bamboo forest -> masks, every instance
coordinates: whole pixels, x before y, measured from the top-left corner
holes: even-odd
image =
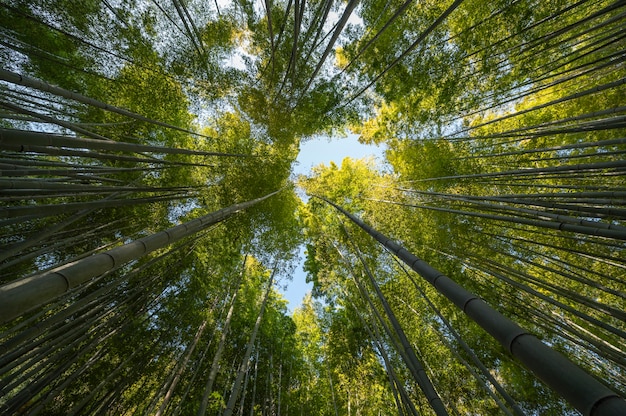
[[[626,0],[0,0],[0,415],[199,415],[247,416],[522,415],[626,415]],[[338,142],[357,137],[361,147],[381,149],[381,157],[344,157],[296,171],[304,144]],[[308,284],[308,293],[290,310],[284,288]]]

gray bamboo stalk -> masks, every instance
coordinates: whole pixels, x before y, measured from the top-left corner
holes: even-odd
[[[256,355],[256,356],[254,368],[254,373],[253,380],[254,378],[252,393],[252,400],[251,400],[249,416],[254,416],[254,409],[256,397],[258,374],[259,352],[257,348]],[[241,415],[244,412],[240,412]]]
[[[162,146],[145,145],[107,140],[101,140],[64,136],[53,134],[32,131],[9,129],[0,129],[0,148],[22,152],[29,151],[29,146],[42,146],[65,147],[83,149],[116,151],[129,152],[143,152],[208,156],[250,157],[250,155],[200,151]]]
[[[321,198],[342,213],[428,281],[435,288],[484,329],[533,373],[584,415],[601,416],[612,416],[626,413],[626,401],[617,394],[588,374],[561,354],[555,351],[512,321],[445,275],[411,253],[404,248],[343,209],[325,198]]]
[[[226,342],[233,314],[237,296],[239,289],[239,283],[234,288],[230,306],[225,320],[223,326],[219,344],[211,365],[209,374],[200,406],[197,413],[198,416],[205,416],[209,398],[212,391],[213,384],[217,375],[219,368],[219,364]],[[245,266],[247,258],[247,254],[244,258],[239,280],[241,282],[243,275],[245,272]]]
[[[467,156],[458,158],[459,160],[468,159],[476,159],[474,158],[482,159],[492,157],[526,155],[534,153],[551,152],[557,152],[563,150],[580,149],[592,147],[602,147],[626,144],[626,138],[619,138],[615,139],[609,139],[600,141],[568,144],[559,146],[554,146],[531,149],[527,149],[504,152],[496,153]]]
[[[159,408],[155,414],[157,416],[163,415],[183,372],[184,372],[188,362],[196,347],[203,332],[206,327],[207,321],[205,320],[199,327],[195,336],[192,342],[189,347],[188,351],[183,360],[179,365],[174,374],[174,376],[168,389]]]
[[[187,386],[178,403],[176,407],[172,413],[171,411],[172,416],[177,416],[182,410],[183,404],[187,403],[187,398],[192,388],[193,387],[197,386],[196,379],[203,369],[204,369],[203,364],[209,350],[215,337],[216,328],[214,328],[211,338],[206,344],[206,345],[202,352],[200,359],[195,366],[195,371],[194,371],[190,381],[186,384]],[[221,320],[223,309],[225,308],[221,307],[220,318]]]
[[[132,309],[133,305],[142,302],[142,296],[146,291],[145,287],[137,287],[130,295],[123,299],[118,298],[113,307],[106,297],[99,299],[100,303],[96,305],[88,305],[89,309],[77,318],[64,323],[41,337],[35,338],[30,342],[11,352],[3,357],[3,362],[9,362],[0,371],[2,373],[19,366],[18,373],[3,376],[0,388],[4,388],[6,383],[16,376],[24,377],[30,372],[41,366],[41,363],[54,363],[55,360],[48,359],[54,351],[66,345],[71,341],[73,336],[79,336],[85,334],[93,323],[99,321],[114,326],[116,321],[109,316],[123,316],[123,312]],[[110,293],[109,297],[113,298],[116,294]]]
[[[357,307],[354,302],[350,301],[352,307],[362,324],[369,334],[385,365],[386,372],[390,380],[390,386],[394,393],[394,397],[400,416],[402,416],[402,408],[397,396],[400,395],[401,400],[410,411],[412,416],[419,416],[419,415],[413,403],[410,399],[403,384],[398,381],[397,375],[394,369],[389,356],[383,346],[381,333],[376,321],[371,322],[371,326],[366,320],[361,313],[361,308]],[[344,299],[350,299],[344,289],[343,293]],[[332,380],[329,370],[327,375],[331,381],[331,393],[332,391]],[[335,402],[335,416],[339,416]]]
[[[86,158],[100,160],[124,161],[159,165],[176,166],[209,167],[215,167],[215,165],[200,163],[177,161],[162,159],[151,157],[143,157],[114,154],[110,154],[91,151],[73,150],[62,148],[55,148],[40,146],[29,146],[28,151],[32,153],[62,156],[74,156],[82,158]]]
[[[107,323],[101,323],[91,333],[82,331],[81,336],[50,357],[42,362],[46,363],[50,363],[45,365],[45,370],[39,374],[39,378],[34,381],[30,380],[26,387],[20,390],[19,393],[6,402],[0,410],[5,414],[9,414],[28,403],[36,395],[45,388],[64,371],[72,365],[80,356],[85,354],[98,345],[105,339],[115,334],[118,329],[114,327],[99,337],[94,338],[91,336],[109,328]],[[90,337],[93,338],[87,345],[83,345],[78,353],[71,359],[67,359],[68,355],[72,353],[73,349],[81,343],[87,341]],[[40,363],[37,367],[43,367]],[[32,375],[36,372],[31,371]]]
[[[105,315],[110,314],[110,311],[104,310],[99,310],[104,308],[92,311],[61,330],[54,331],[42,339],[35,342],[31,343],[32,349],[26,348],[21,348],[8,356],[7,364],[0,369],[2,376],[0,383],[0,394],[7,395],[14,388],[22,383],[34,374],[42,372],[46,365],[50,365],[55,361],[48,359],[43,359],[51,357],[56,350],[66,345],[72,341],[77,337],[84,335],[87,329],[90,324],[89,319],[95,320],[101,317],[100,314]],[[19,371],[10,372],[17,368]]]
[[[456,119],[457,121],[463,117],[469,117],[487,111],[541,92],[542,91],[576,79],[613,66],[619,65],[623,58],[623,51],[619,51],[599,58],[590,63],[585,63],[575,67],[566,67],[566,69],[554,74],[554,71],[564,67],[565,63],[553,68],[552,72],[547,72],[540,75],[531,81],[528,81],[518,86],[518,90],[522,87],[531,87],[521,93],[512,95],[506,95],[502,100],[496,100],[497,94],[490,94],[485,97],[485,102],[489,102],[487,98],[493,98],[491,104],[472,111],[468,108],[462,109]],[[602,41],[609,40],[605,44],[597,47],[590,54],[598,51],[622,39],[623,35],[617,38],[613,35],[602,39]],[[461,137],[456,137],[446,136],[447,138],[465,140]],[[495,133],[492,137],[506,137]],[[570,60],[570,64],[581,57]],[[471,136],[474,138],[478,136]]]
[[[600,253],[592,254],[587,253],[581,250],[577,250],[546,243],[544,242],[539,243],[538,240],[531,240],[510,235],[507,237],[507,239],[550,248],[565,252],[582,257],[611,266],[617,267],[626,270],[626,265],[623,264],[623,260],[617,257],[606,255]],[[562,261],[558,261],[562,264],[566,264],[567,269],[574,268],[583,271],[588,275],[594,274],[605,280],[616,282],[623,285],[626,281],[616,277],[594,271],[576,264],[566,263]],[[482,234],[493,236],[501,239],[501,236],[483,231]],[[513,232],[517,232],[515,228],[512,228]],[[537,233],[540,235],[545,235],[542,233]]]
[[[236,213],[260,202],[276,194],[278,191],[259,198],[242,203],[238,203],[169,229],[72,263],[61,266],[46,273],[23,279],[0,286],[0,323],[5,323],[21,315],[38,306],[51,301],[74,287],[84,283],[101,274],[119,267],[131,261],[136,260],[153,251],[162,248],[204,229],[211,225],[222,221]]]
[[[626,188],[622,187],[614,186],[609,187],[604,185],[585,185],[583,184],[569,185],[561,183],[559,184],[553,184],[543,183],[539,184],[535,183],[507,182],[499,181],[496,185],[509,188],[522,188],[526,190],[530,189],[539,188],[543,190],[548,189],[552,189],[563,190],[567,189],[579,191],[584,190],[588,192],[626,192]],[[486,181],[477,181],[476,184],[485,184],[493,186],[493,183]]]
[[[81,212],[76,213],[69,218],[61,222],[57,222],[53,225],[37,232],[33,233],[23,240],[9,246],[0,251],[0,262],[5,262],[0,265],[0,270],[10,266],[14,263],[18,263],[29,257],[34,252],[29,252],[28,254],[24,254],[10,262],[3,261],[10,258],[50,237],[89,214],[91,210],[86,210]],[[49,252],[60,245],[64,245],[67,239],[49,243],[43,248],[43,252]],[[83,239],[81,235],[69,240],[69,242]]]
[[[311,85],[317,74],[321,69],[325,61],[332,50],[335,43],[353,11],[358,4],[358,1],[354,0],[350,0],[346,6],[329,41],[312,74],[309,78],[307,83],[300,95],[302,98]]]
[[[626,349],[619,349],[620,345],[615,345],[594,334],[587,329],[577,324],[567,317],[552,311],[555,320],[573,334],[582,340],[596,347],[603,357],[612,361],[622,366],[622,368],[626,368]]]
[[[369,294],[364,286],[357,277],[353,270],[354,281],[360,290],[362,297],[366,300],[374,314],[394,345],[396,349],[404,361],[411,374],[428,400],[429,404],[438,415],[447,415],[448,413],[427,374],[423,363],[417,356],[402,327],[397,319],[374,277],[356,244],[348,232],[344,226],[344,231],[365,271],[374,290],[378,299],[382,305],[386,315],[393,328],[393,332],[389,327],[376,308]]]
[[[368,84],[357,92],[356,94],[349,98],[344,106],[348,105],[361,95],[372,86],[388,72],[402,61],[407,56],[419,46],[433,30],[443,22],[464,0],[454,0],[442,14],[438,16],[436,20],[427,28],[422,32],[420,34],[417,39],[381,72]]]
[[[293,45],[292,47],[289,61],[288,61],[283,80],[278,90],[277,96],[282,96],[283,89],[287,82],[290,73],[295,74],[295,67],[297,56],[297,47],[299,39],[300,33],[300,25],[301,23],[299,19],[300,15],[299,11],[300,7],[299,0],[294,0],[294,22],[293,26],[294,30],[293,37]],[[292,83],[293,85],[293,78]]]
[[[93,210],[124,206],[145,204],[164,201],[185,199],[189,197],[185,195],[173,195],[171,196],[159,196],[143,198],[117,199],[104,199],[95,201],[83,202],[70,202],[63,204],[47,204],[28,206],[20,206],[6,207],[0,210],[0,218],[12,218],[28,216],[31,217],[47,217],[75,211]]]
[[[130,362],[134,360],[136,355],[142,350],[136,349],[121,363],[100,382],[95,388],[91,389],[89,394],[81,399],[68,413],[68,416],[74,416],[80,413],[86,405],[108,384],[115,378],[116,378],[121,371],[125,369]]]
[[[72,131],[98,140],[108,141],[112,139],[106,137],[77,126],[72,123],[39,113],[25,109],[10,103],[6,102],[0,100],[0,107],[4,107],[12,110],[41,120],[47,123],[54,124]]]
[[[622,321],[626,321],[626,312],[607,304],[595,300],[587,296],[582,295],[577,292],[560,286],[555,283],[551,283],[549,278],[543,280],[528,273],[517,270],[493,260],[485,259],[479,255],[470,253],[466,256],[472,257],[477,261],[503,271],[511,275],[514,275],[521,279],[532,283],[552,293],[577,302],[595,310],[595,311],[612,316]],[[515,256],[509,253],[501,253],[506,256],[534,266],[538,268],[564,276],[557,271],[540,264],[528,260],[518,256]],[[624,336],[626,339],[626,332]]]
[[[352,244],[370,282],[373,287],[393,328],[393,333],[384,321],[374,304],[366,289],[353,272],[354,280],[378,321],[385,330],[402,358],[405,362],[415,381],[419,386],[427,399],[429,404],[437,415],[442,415],[447,416],[448,412],[427,374],[423,363],[417,356],[413,348],[386,299],[375,280],[360,252],[353,241]]]
[[[590,332],[583,328],[579,331],[567,323],[568,321],[562,314],[551,311],[550,315],[533,305],[529,306],[528,302],[521,301],[517,296],[506,296],[507,305],[511,305],[509,313],[516,314],[522,318],[532,322],[533,325],[554,336],[567,340],[593,353],[586,355],[580,359],[588,361],[592,358],[594,362],[589,364],[610,372],[617,366],[626,369],[626,353],[605,340],[592,336]],[[528,312],[528,316],[524,315],[518,311]],[[617,383],[623,384],[623,380],[618,380]],[[607,366],[612,369],[607,370]],[[480,285],[485,289],[484,285]]]
[[[279,365],[278,383],[277,404],[277,416],[280,416],[281,406],[282,383],[282,370],[283,368],[282,363],[282,359]],[[332,390],[332,380],[331,383],[331,389],[333,404],[334,402],[334,394]],[[281,350],[281,356],[282,354],[282,348]]]
[[[567,5],[565,8],[559,10],[552,14],[525,27],[518,31],[498,40],[498,41],[491,43],[487,46],[476,50],[463,57],[466,59],[478,54],[488,48],[492,49],[501,44],[506,44],[506,42],[527,32],[529,32],[538,27],[553,20],[564,13],[584,3],[587,0],[579,0],[577,3]],[[541,38],[550,37],[554,37],[554,31],[540,37]],[[524,43],[527,45],[532,45],[535,41],[536,38]],[[581,22],[577,22],[566,27],[570,29]],[[555,33],[562,33],[565,29],[561,28]],[[509,48],[506,52],[512,52],[513,50]],[[606,13],[605,8],[600,11]],[[595,16],[601,12],[596,12]],[[611,8],[607,11],[613,10]]]
[[[603,16],[617,9],[621,6],[620,1],[615,2],[564,27],[541,36],[535,37],[531,40],[519,44],[515,43],[512,47],[499,53],[508,54],[522,48],[526,51],[535,51],[530,54],[524,53],[524,57],[520,61],[527,60],[545,51],[559,47],[568,46],[567,41],[578,40],[573,45],[569,44],[570,47],[579,46],[582,41],[581,39],[594,38],[592,32],[600,32],[598,36],[603,35],[606,31],[599,30],[607,25],[617,22],[624,17],[624,13],[610,16],[606,19],[592,26],[588,23]],[[587,2],[585,1],[581,1],[569,6],[555,14],[528,27],[524,28],[525,31],[534,26],[538,26],[538,23],[546,23],[568,10]],[[561,36],[569,32],[574,32],[566,38],[564,40]],[[506,60],[504,58],[496,65],[505,64]],[[555,42],[548,42],[558,37],[562,38]],[[583,28],[578,31],[573,31],[580,26]],[[539,47],[541,44],[550,46],[546,47]],[[581,47],[579,49],[585,49]]]
[[[377,33],[368,40],[366,44],[360,47],[356,54],[346,66],[342,69],[341,73],[345,73],[360,56],[378,39],[385,30],[389,28],[394,21],[399,17],[402,16],[407,9],[409,5],[413,4],[413,0],[406,0],[395,12],[385,23],[377,32]]]
[[[57,377],[49,384],[54,386],[46,392],[45,397],[40,400],[28,413],[33,416],[40,414],[44,410],[46,405],[60,394],[65,389],[84,373],[91,368],[94,363],[98,361],[103,353],[102,349],[89,356],[88,360],[77,369],[72,371],[72,373],[66,376],[60,377],[57,376],[63,374],[62,370],[56,372]],[[77,355],[79,356],[87,353],[80,350]],[[103,341],[101,338],[96,341],[99,343]],[[58,382],[55,386],[55,382]]]
[[[256,338],[264,313],[267,302],[273,286],[274,274],[276,272],[276,268],[274,268],[267,287],[260,309],[243,358],[236,378],[232,388],[226,408],[223,413],[223,416],[232,416],[241,388],[241,386],[244,377],[248,370],[250,357],[253,349]]]
[[[534,289],[527,285],[510,278],[492,268],[484,266],[485,263],[489,264],[493,262],[482,261],[476,256],[472,256],[475,262],[467,264],[481,271],[497,278],[507,283],[543,300],[548,303],[552,304],[570,313],[622,338],[626,340],[626,331],[620,329],[580,311],[569,305],[554,299],[537,290]],[[512,269],[508,268],[507,271],[513,273]],[[516,272],[515,274],[519,276],[522,273]]]
[[[238,416],[244,416],[244,406],[246,402],[246,398],[248,389],[248,385],[252,377],[254,380],[253,391],[256,393],[257,372],[258,368],[259,346],[260,343],[257,341],[255,362],[254,371],[255,372],[253,377],[251,376],[250,372],[250,368],[247,369],[244,380],[242,390],[241,398],[239,402]],[[250,406],[251,411],[253,411],[255,404],[255,395],[253,395]]]
[[[598,171],[606,169],[620,169],[626,167],[626,162],[619,160],[618,161],[602,162],[582,164],[577,164],[536,168],[517,169],[508,171],[480,173],[476,174],[456,175],[419,179],[410,182],[423,182],[440,180],[461,179],[486,178],[500,178],[513,177],[518,178],[525,176],[541,175],[541,177],[545,177],[548,173],[557,174],[579,172]]]
[[[70,177],[79,176],[99,174],[99,175],[114,174],[132,172],[159,171],[165,167],[149,166],[138,166],[129,168],[119,167],[110,167],[106,168],[99,166],[68,166],[64,169],[52,169],[28,168],[15,164],[0,163],[0,171],[3,176],[10,177],[46,176],[66,176]],[[37,162],[29,161],[29,165],[35,165]]]
[[[426,294],[417,283],[415,279],[411,278],[407,271],[403,269],[407,276],[417,290],[452,335],[483,375],[494,387],[511,407],[516,415],[520,416],[524,416],[525,414],[514,400],[495,378],[470,347],[461,337],[459,333],[453,328],[449,322],[429,299]],[[450,351],[456,355],[458,360],[462,358],[439,331],[437,331],[440,338],[448,347]],[[417,315],[421,315],[410,305],[399,298],[398,299],[402,302]],[[498,397],[493,398],[499,406],[502,407]],[[466,363],[468,370],[474,374],[472,368]],[[484,382],[477,376],[475,376],[480,383]],[[491,390],[487,386],[486,390],[491,394]]]
[[[554,219],[576,224],[592,226],[594,228],[605,228],[620,229],[626,232],[626,227],[622,227],[612,224],[607,224],[594,221],[588,221],[544,211],[516,208],[505,204],[509,204],[542,207],[556,210],[571,211],[581,214],[601,214],[600,217],[608,217],[626,218],[626,209],[621,209],[607,206],[601,207],[576,204],[571,204],[533,199],[529,197],[520,196],[519,198],[491,196],[458,195],[427,191],[409,190],[405,190],[414,193],[438,197],[443,199],[447,199],[467,202],[473,204],[494,208],[496,210],[508,210],[526,213],[534,217],[539,218],[542,216],[547,216]],[[505,203],[500,205],[486,203],[483,201],[491,201]]]
[[[27,318],[22,320],[16,325],[7,330],[2,335],[2,339],[9,339],[0,345],[0,354],[3,354],[13,349],[18,345],[25,341],[36,337],[42,333],[47,329],[65,320],[65,318],[55,319],[66,311],[71,315],[71,310],[78,311],[75,307],[80,308],[93,300],[92,294],[97,292],[106,296],[106,292],[98,290],[80,299],[70,306],[51,316],[49,315],[50,310],[45,309]],[[107,275],[106,273],[80,287],[81,290],[90,288]],[[70,262],[85,257],[81,255],[73,258]],[[109,283],[122,282],[124,280],[119,278]],[[159,257],[157,257],[141,265],[147,265]],[[68,295],[75,295],[76,291],[68,292]],[[98,249],[87,252],[89,256]],[[107,243],[104,247],[111,245]],[[2,363],[3,359],[0,359],[0,363]],[[42,271],[47,271],[53,268]]]
[[[524,114],[568,101],[580,98],[610,89],[618,87],[626,83],[626,78],[621,78],[615,81],[610,82],[581,91],[538,105],[493,119],[489,121],[475,125],[457,132],[454,134],[459,134],[482,127],[501,121],[508,119],[512,117],[516,117]]]
[[[105,103],[83,95],[55,86],[34,78],[12,72],[4,69],[0,69],[0,79],[10,83],[36,89],[40,91],[46,92],[85,104],[119,114],[133,119],[168,128],[205,138],[211,139],[213,138],[169,124],[154,120],[148,118],[121,108],[109,105]]]
[[[544,253],[524,247],[524,251],[542,259],[546,262],[553,265],[554,267],[548,266],[542,263],[535,262],[521,256],[515,256],[510,253],[506,253],[506,255],[515,259],[563,277],[570,280],[578,282],[621,298],[626,299],[626,293],[622,291],[614,289],[600,282],[597,279],[590,276],[593,274],[604,279],[610,279],[606,274],[597,272],[547,255]],[[504,238],[500,236],[495,236],[498,240],[505,242]],[[585,273],[584,275],[572,269],[577,269]]]
[[[332,0],[327,0],[320,3],[319,8],[314,19],[305,35],[304,39],[312,39],[310,46],[304,57],[304,62],[310,62],[313,53],[321,44],[328,35],[328,34],[318,43],[324,29],[325,24],[328,19],[328,15],[333,5]],[[311,36],[312,32],[315,28],[315,36]],[[275,52],[273,49],[273,57]],[[274,68],[272,68],[273,72]]]
[[[303,37],[306,40],[311,40],[307,52],[301,55],[302,62],[310,62],[311,55],[317,46],[317,42],[322,32],[327,19],[328,13],[332,5],[332,1],[322,1],[317,8],[309,26]],[[272,59],[275,59],[275,43],[272,46]],[[275,70],[274,66],[275,62],[272,62],[273,65],[272,70],[273,74]],[[266,4],[270,2],[266,0]],[[313,31],[315,31],[315,35],[313,35]]]
[[[560,221],[565,218],[559,218],[559,221],[539,220],[531,219],[523,217],[508,216],[489,214],[472,211],[466,211],[425,205],[413,204],[408,204],[391,201],[369,199],[374,201],[437,211],[476,217],[497,221],[502,221],[564,231],[568,231],[583,234],[594,236],[601,236],[621,240],[626,240],[626,231],[611,229],[610,224],[608,228],[593,228],[591,221],[588,225],[583,225],[584,220],[579,220],[581,224],[573,224]]]
[[[6,353],[2,358],[0,372],[3,376],[2,381],[0,383],[0,389],[4,387],[11,377],[6,375],[11,370],[17,367],[22,367],[22,372],[25,372],[24,368],[31,366],[43,360],[58,344],[62,345],[70,339],[70,335],[78,329],[78,334],[84,333],[85,327],[98,320],[110,312],[104,302],[108,298],[104,298],[102,303],[98,305],[93,305],[79,317],[63,324],[48,333]]]
[[[193,191],[195,187],[161,187],[139,186],[124,186],[120,187],[112,186],[104,186],[76,184],[61,182],[54,182],[38,179],[9,179],[11,180],[0,179],[0,194],[4,194],[8,190],[23,190],[33,193],[40,190],[51,191],[63,191],[75,193],[80,192],[92,192],[96,193],[115,192],[163,192],[186,191]]]
[[[333,406],[333,411],[334,409],[335,416],[339,416],[338,410],[338,406],[335,393],[332,377],[328,363],[329,362],[325,360],[325,366],[327,374],[327,376],[329,380],[329,384]],[[281,370],[282,368],[282,363],[281,365]],[[280,409],[280,404],[279,406],[279,411]],[[280,400],[280,395],[279,398]]]

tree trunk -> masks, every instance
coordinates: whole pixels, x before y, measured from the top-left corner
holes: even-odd
[[[553,350],[533,335],[529,333],[488,305],[475,295],[469,292],[452,280],[390,239],[327,199],[321,198],[341,212],[428,281],[432,285],[491,335],[508,351],[551,388],[563,397],[584,415],[609,416],[626,413],[626,401],[559,353]]]
[[[242,203],[235,204],[202,217],[110,250],[66,265],[61,266],[46,273],[19,280],[0,287],[0,323],[4,323],[24,314],[35,307],[51,301],[75,287],[101,274],[119,267],[133,260],[138,259],[151,252],[171,244],[204,229],[210,225],[220,222],[234,214],[276,194],[277,191],[263,197]]]
[[[71,148],[116,151],[137,153],[141,152],[190,155],[213,156],[249,157],[250,155],[198,151],[186,149],[136,144],[131,143],[106,140],[89,139],[57,135],[53,134],[29,131],[9,129],[0,129],[0,148],[22,152],[29,151],[29,145],[40,146],[65,147]]]
[[[118,107],[112,106],[89,97],[84,96],[49,84],[45,82],[23,75],[11,72],[4,69],[0,69],[0,79],[14,84],[36,89],[42,91],[47,92],[85,104],[99,108],[141,121],[191,134],[209,139],[212,138],[176,126],[151,119]]]
[[[229,309],[225,320],[223,324],[222,331],[219,344],[211,365],[209,374],[200,406],[197,413],[198,416],[203,416],[205,415],[209,397],[212,391],[212,387],[218,371],[219,369],[219,364],[226,342],[233,314],[240,283],[242,281],[245,271],[245,267],[247,256],[245,256],[243,262],[238,284],[235,286]]]
[[[186,365],[189,360],[203,333],[207,323],[206,319],[200,326],[192,342],[189,347],[189,350],[182,362],[179,365],[176,371],[175,370],[175,375],[166,393],[162,403],[155,415],[159,416],[163,415],[176,387],[181,376],[185,370]]]
[[[232,389],[226,408],[224,411],[223,416],[232,416],[236,402],[240,392],[242,382],[249,366],[249,362],[256,338],[263,316],[268,299],[272,289],[275,269],[268,283],[268,287],[265,294],[249,341],[247,345],[245,353]]]
[[[361,262],[378,299],[381,303],[387,317],[393,328],[393,333],[384,321],[374,304],[364,285],[360,282],[355,273],[353,273],[355,282],[356,282],[363,296],[367,301],[372,311],[376,316],[388,335],[415,380],[428,400],[428,402],[437,415],[447,416],[448,413],[425,370],[423,363],[418,357],[385,297],[379,287],[355,243],[345,229],[346,234],[354,247],[357,256]]]

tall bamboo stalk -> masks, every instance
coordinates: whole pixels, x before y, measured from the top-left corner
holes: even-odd
[[[0,323],[7,322],[42,304],[49,302],[73,288],[105,272],[116,269],[131,261],[136,260],[153,251],[164,247],[202,230],[211,225],[222,221],[236,213],[260,202],[276,194],[278,190],[260,198],[232,205],[199,218],[115,248],[72,263],[60,266],[46,273],[19,280],[0,287]]]
[[[243,379],[249,368],[249,362],[260,325],[263,317],[267,302],[273,286],[274,274],[276,269],[274,269],[270,278],[255,324],[248,343],[234,383],[229,398],[226,408],[223,413],[223,416],[232,416],[240,392]]]
[[[361,220],[325,198],[318,197],[334,207],[423,277],[441,293],[497,340],[503,347],[519,360],[533,373],[584,415],[599,416],[612,416],[626,414],[626,403],[624,399],[584,371],[565,357],[542,342],[537,338],[491,307],[487,303],[408,251],[400,245],[366,224]]]

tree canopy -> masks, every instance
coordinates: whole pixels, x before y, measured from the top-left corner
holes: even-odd
[[[208,1],[188,0],[4,0],[0,8],[0,414],[225,415],[564,415],[617,415],[626,413],[626,129],[625,2],[618,1],[453,0],[449,1],[263,0]],[[292,168],[304,141],[355,133],[361,143],[385,146],[385,163],[345,158],[297,176]],[[301,261],[313,289],[291,315],[279,288],[288,285]]]

